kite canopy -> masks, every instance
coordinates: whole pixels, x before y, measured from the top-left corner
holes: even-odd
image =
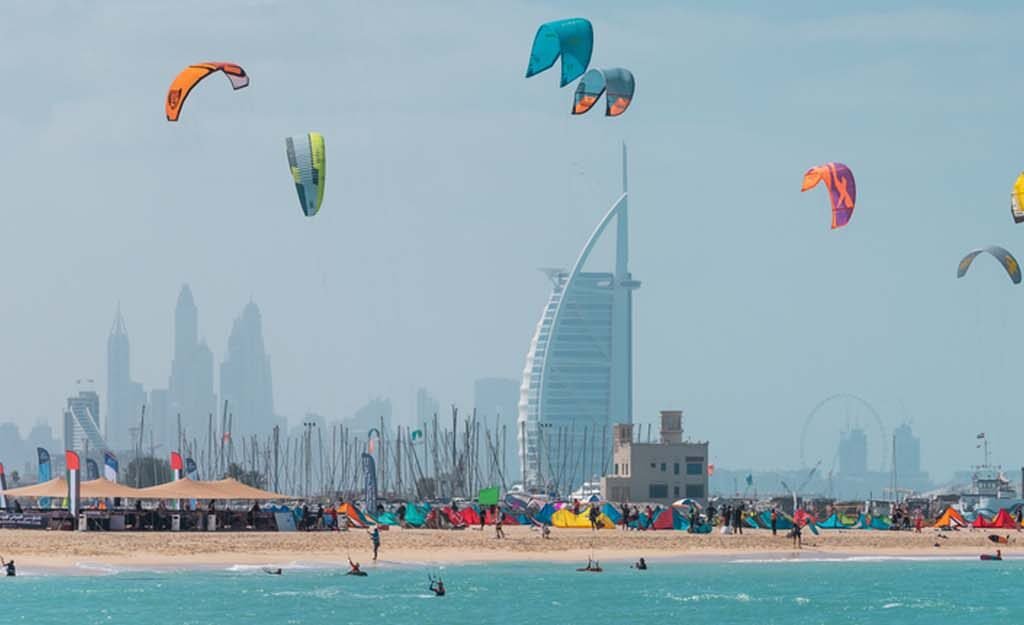
[[[1024,172],[1022,172],[1015,181],[1011,193],[1011,214],[1015,223],[1020,223],[1024,222]]]
[[[239,65],[221,62],[205,62],[186,67],[174,79],[167,93],[165,104],[165,112],[168,121],[177,121],[185,101],[192,89],[202,80],[214,72],[221,71],[227,76],[234,90],[249,86],[249,79],[246,73]]]
[[[601,69],[596,68],[588,70],[578,85],[575,94],[572,115],[580,115],[586,113],[594,106],[602,94],[606,93],[606,116],[613,117],[621,115],[630,106],[635,90],[635,80],[633,75],[629,70],[622,68],[611,68]]]
[[[320,133],[312,132],[303,135],[286,138],[287,157],[303,213],[308,217],[316,215],[319,211],[323,200],[325,181],[326,159],[324,138]]]
[[[852,171],[844,164],[836,162],[830,162],[818,166],[812,167],[805,172],[801,190],[803,192],[813,188],[820,182],[824,183],[829,192],[832,209],[832,229],[837,229],[848,224],[852,216],[856,199],[856,186]]]
[[[591,59],[593,44],[593,29],[591,23],[583,18],[571,18],[545,23],[539,27],[535,37],[526,74],[527,78],[548,70],[561,56],[561,88],[585,73]]]
[[[971,266],[975,258],[981,253],[986,252],[996,258],[1001,264],[1014,284],[1020,284],[1022,277],[1020,267],[1017,261],[1009,251],[1002,247],[993,245],[983,248],[974,250],[968,253],[959,263],[957,273],[957,278],[962,278],[967,272]]]

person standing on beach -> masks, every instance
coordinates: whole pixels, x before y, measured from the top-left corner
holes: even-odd
[[[792,535],[794,548],[802,549],[802,532],[800,523],[795,523],[792,530],[791,535]]]
[[[742,535],[743,531],[743,516],[744,504],[741,502],[734,511],[734,515],[733,524],[736,532]]]
[[[401,502],[396,511],[396,516],[400,527],[405,528],[407,527],[405,520],[406,510],[406,506],[404,502]]]
[[[500,511],[495,514],[494,518],[496,537],[498,539],[503,539],[505,536],[503,530],[503,524],[502,515]]]
[[[645,509],[646,522],[644,529],[648,529],[652,528],[653,524],[653,508],[648,504]]]
[[[1024,506],[1018,506],[1016,513],[1016,531],[1020,532],[1022,524],[1022,519],[1024,519]]]
[[[481,508],[479,515],[480,524],[480,530],[482,531],[485,529],[487,509]]]
[[[770,514],[770,524],[773,537],[777,535],[777,528],[778,514],[777,509],[773,507]]]
[[[378,553],[381,543],[379,530],[377,526],[374,526],[372,530],[369,532],[372,543],[373,549],[373,560],[377,561],[378,557]]]
[[[592,529],[592,531],[596,531],[598,528],[599,510],[595,505],[591,505],[589,509],[589,519]]]

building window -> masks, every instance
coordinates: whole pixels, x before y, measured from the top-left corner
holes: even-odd
[[[666,470],[666,463],[661,463],[660,468],[661,472],[665,472]]]
[[[649,484],[649,499],[664,499],[668,498],[668,484]]]
[[[651,470],[656,468],[656,463],[652,462],[650,465]]]
[[[697,462],[688,462],[686,467],[686,471],[687,475],[703,475],[703,463]]]
[[[673,496],[675,497],[679,497],[680,493],[680,489],[678,485],[677,485],[673,487]]]
[[[699,499],[705,497],[704,486],[701,484],[686,484],[686,497],[691,498]]]
[[[629,464],[627,463],[623,465],[623,475],[628,477],[629,473]]]
[[[674,473],[675,475],[679,475],[680,471],[680,465],[677,461],[677,463],[674,463]]]
[[[616,463],[614,465],[614,475],[619,475],[619,465],[620,464]]]

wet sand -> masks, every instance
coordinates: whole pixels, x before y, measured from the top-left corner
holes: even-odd
[[[818,537],[806,531],[802,550],[796,550],[782,531],[774,538],[768,530],[745,530],[743,535],[693,535],[677,531],[645,531],[553,529],[549,541],[528,527],[505,527],[506,539],[495,539],[493,527],[485,530],[402,530],[396,527],[382,532],[381,562],[399,564],[534,561],[584,561],[592,553],[598,560],[669,559],[714,559],[739,560],[846,557],[976,557],[982,553],[994,553],[998,546],[1008,558],[1024,556],[1024,533],[986,530],[946,532],[927,529],[923,533],[824,529]],[[128,567],[178,567],[247,564],[281,564],[302,563],[343,566],[348,555],[367,564],[371,558],[371,545],[366,531],[269,533],[259,532],[119,533],[0,530],[0,557],[17,559],[19,567],[77,567],[84,563]],[[1010,545],[995,545],[986,538],[991,533],[1010,534]]]

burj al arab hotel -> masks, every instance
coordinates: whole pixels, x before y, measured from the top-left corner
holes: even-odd
[[[641,285],[630,274],[628,264],[628,199],[625,144],[622,148],[622,193],[599,222],[576,259],[571,270],[545,270],[553,286],[532,338],[523,373],[518,410],[518,441],[525,485],[533,489],[556,490],[564,494],[606,472],[611,453],[612,425],[632,422],[632,292]],[[615,232],[614,267],[607,271],[583,271],[591,253],[606,231]],[[607,228],[614,221],[614,231]]]

